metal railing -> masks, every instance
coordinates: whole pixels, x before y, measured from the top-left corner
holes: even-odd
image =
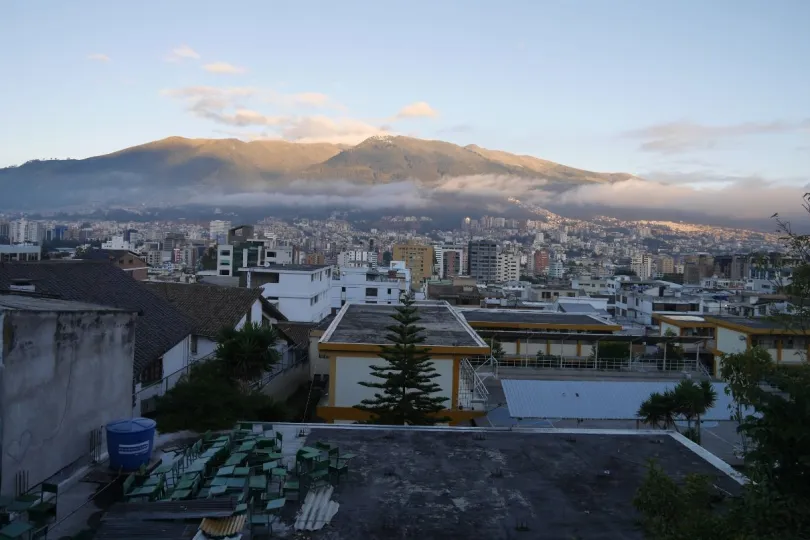
[[[676,359],[672,358],[636,356],[632,357],[612,358],[577,357],[549,355],[524,356],[514,355],[506,355],[497,360],[497,368],[562,369],[571,370],[617,372],[694,372],[709,376],[708,370],[697,360],[693,358]],[[485,369],[484,366],[491,365],[491,360],[489,356],[475,356],[467,360],[474,369]]]
[[[477,404],[485,404],[488,402],[489,392],[481,378],[474,367],[468,359],[464,358],[461,362],[460,368],[459,387],[459,405],[465,409],[475,409]]]

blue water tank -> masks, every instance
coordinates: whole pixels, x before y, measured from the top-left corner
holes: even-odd
[[[148,464],[151,458],[156,427],[156,421],[145,418],[135,418],[112,422],[106,425],[107,441],[110,467],[115,470],[136,471],[143,465]]]

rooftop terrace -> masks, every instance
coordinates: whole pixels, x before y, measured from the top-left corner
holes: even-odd
[[[579,326],[594,325],[608,327],[613,325],[607,321],[591,315],[578,313],[568,313],[548,312],[533,310],[520,310],[508,309],[504,310],[494,309],[471,309],[459,308],[459,312],[470,324],[479,325],[487,323],[504,324],[528,324],[540,326],[544,325],[565,326],[575,327]]]
[[[396,323],[391,317],[396,311],[396,306],[359,304],[345,304],[321,339],[321,343],[330,343],[380,345],[390,344],[386,337],[388,332],[386,328]],[[417,311],[420,318],[417,324],[424,329],[421,335],[425,337],[424,347],[475,347],[488,348],[488,346],[453,309],[444,303],[416,303]]]

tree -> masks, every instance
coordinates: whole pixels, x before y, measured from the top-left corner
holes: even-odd
[[[392,253],[389,251],[384,251],[382,257],[384,266],[390,265],[391,261],[392,261],[393,257]]]
[[[630,358],[631,348],[630,343],[624,342],[614,342],[607,341],[595,343],[591,350],[590,359],[597,361],[597,369],[617,369],[617,366]],[[620,362],[616,362],[618,359]]]
[[[676,420],[681,419],[687,421],[687,428],[683,433],[696,442],[700,443],[700,416],[715,405],[717,394],[709,381],[704,381],[697,383],[690,379],[681,380],[673,389],[660,393],[654,392],[640,405],[637,415],[643,422],[656,427],[668,428],[673,426],[677,430]],[[696,426],[691,425],[693,421],[697,421]]]
[[[495,339],[490,339],[491,351],[491,356],[495,358],[498,361],[502,360],[505,356],[505,352],[501,342]]]
[[[434,380],[439,376],[430,360],[429,350],[419,345],[425,341],[425,337],[420,334],[424,329],[416,324],[420,319],[412,295],[408,294],[402,297],[402,305],[397,307],[391,318],[398,323],[387,327],[388,333],[386,337],[392,344],[381,347],[380,357],[387,361],[385,365],[371,365],[372,375],[382,382],[359,382],[362,386],[378,389],[373,398],[363,400],[355,407],[371,414],[370,423],[396,425],[432,425],[438,422],[447,422],[448,418],[437,416],[445,407],[446,398],[435,395],[442,389]]]
[[[238,330],[226,327],[222,329],[217,336],[216,358],[221,360],[230,377],[247,383],[257,380],[281,359],[275,347],[278,340],[278,335],[274,328],[256,323],[248,323]]]

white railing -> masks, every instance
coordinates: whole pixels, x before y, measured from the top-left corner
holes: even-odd
[[[653,358],[637,356],[633,357],[613,358],[576,357],[551,355],[522,356],[518,355],[506,355],[495,361],[495,375],[499,369],[508,368],[553,369],[616,372],[693,372],[708,376],[710,375],[702,363],[693,358],[676,359],[659,357]],[[467,359],[476,371],[486,372],[488,366],[492,365],[492,361],[489,356],[478,356]]]
[[[479,406],[487,404],[489,396],[489,392],[480,376],[467,358],[461,360],[459,383],[459,405],[465,409],[470,409],[483,408]]]

